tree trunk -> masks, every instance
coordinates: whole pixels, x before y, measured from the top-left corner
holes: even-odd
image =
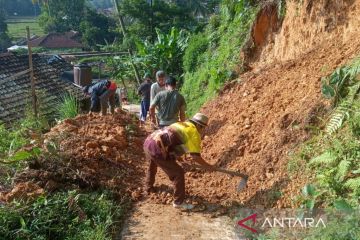
[[[122,17],[119,11],[119,9],[118,5],[117,0],[113,0],[116,11],[118,15],[120,26],[125,40],[126,38],[127,40],[127,34],[124,22]],[[128,51],[130,59],[131,64],[134,70],[135,76],[138,84],[140,87],[141,81],[140,75],[136,66],[134,62],[133,61],[133,53],[131,48],[129,47]]]

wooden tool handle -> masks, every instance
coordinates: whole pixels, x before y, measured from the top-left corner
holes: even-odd
[[[233,171],[221,168],[216,168],[216,171],[225,173],[233,176],[237,176],[241,177],[245,179],[248,179],[248,175]]]
[[[214,168],[214,171],[220,172],[233,176],[238,176],[246,180],[248,179],[248,175],[241,173],[225,169],[221,168]],[[191,165],[195,167],[195,168],[199,168],[202,169],[207,170],[206,168],[200,165]]]

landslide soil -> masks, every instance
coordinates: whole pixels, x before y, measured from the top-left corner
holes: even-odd
[[[224,86],[218,97],[208,102],[201,110],[210,117],[210,123],[204,135],[202,156],[207,160],[216,165],[249,174],[248,187],[240,193],[236,193],[236,187],[240,179],[236,177],[230,177],[221,173],[210,173],[193,170],[186,172],[187,191],[190,202],[206,205],[215,205],[219,209],[238,205],[250,208],[281,208],[298,206],[297,196],[304,185],[311,180],[311,176],[306,175],[304,164],[290,166],[292,155],[302,143],[311,138],[313,129],[321,129],[331,108],[330,102],[324,99],[321,93],[321,79],[330,74],[338,67],[348,63],[360,54],[360,39],[357,30],[360,26],[360,1],[335,2],[323,0],[316,1],[306,0],[303,2],[289,1],[285,18],[279,28],[272,15],[277,11],[262,10],[252,31],[253,36],[264,38],[260,41],[254,38],[255,46],[251,56],[245,59],[251,59],[248,72],[241,74],[238,79]],[[171,190],[166,187],[170,184],[165,176],[160,176],[157,181],[159,193],[150,197],[154,201],[160,203],[171,203]]]
[[[323,123],[320,119],[325,117],[330,108],[328,101],[324,100],[321,93],[321,78],[330,74],[338,67],[350,62],[354,58],[359,56],[360,50],[360,39],[358,34],[360,1],[343,2],[335,7],[328,1],[305,1],[303,6],[290,1],[290,6],[283,26],[287,30],[282,30],[275,36],[269,36],[266,48],[268,54],[273,49],[274,54],[269,56],[266,63],[254,61],[251,66],[252,70],[243,74],[235,81],[225,86],[218,97],[206,104],[201,110],[211,118],[209,126],[205,134],[203,145],[203,156],[208,160],[220,166],[246,173],[250,176],[247,189],[240,193],[236,193],[235,188],[239,178],[230,178],[222,174],[216,173],[195,174],[190,176],[189,193],[210,202],[223,203],[227,201],[236,201],[249,208],[293,207],[297,205],[296,197],[301,189],[311,177],[305,175],[303,165],[296,169],[292,169],[293,173],[289,175],[288,167],[291,155],[299,145],[311,137],[311,128],[321,128]],[[318,40],[304,48],[304,44],[309,38]],[[288,59],[294,56],[294,59],[283,61],[279,58],[279,51]],[[287,43],[282,50],[275,48],[283,42]],[[338,26],[332,18],[333,17],[338,19]],[[321,19],[329,24],[323,26]],[[265,51],[259,46],[259,52]],[[266,59],[266,55],[262,55],[262,59]],[[302,31],[307,27],[307,33]],[[287,47],[290,53],[286,55]]]
[[[121,201],[126,195],[136,201],[141,195],[141,187],[143,172],[144,158],[142,150],[141,152],[144,135],[139,129],[133,115],[119,110],[115,114],[102,117],[96,114],[81,115],[73,119],[67,119],[53,128],[44,136],[43,143],[38,145],[42,148],[43,153],[38,160],[30,162],[28,168],[14,176],[14,188],[3,190],[0,194],[0,201],[10,201],[14,199],[29,199],[48,192],[71,189],[91,190],[104,189],[112,191]]]

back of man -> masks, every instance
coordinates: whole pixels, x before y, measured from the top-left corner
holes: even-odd
[[[159,127],[169,126],[169,125],[179,121],[179,116],[181,121],[185,121],[185,115],[186,103],[184,98],[176,89],[176,82],[175,78],[171,77],[166,81],[166,88],[168,89],[157,94],[151,103],[150,109],[152,115],[156,106],[158,110],[157,118],[158,116],[159,124],[158,122]]]
[[[152,84],[151,80],[145,80],[140,86],[138,89],[138,93],[141,95],[142,99],[142,100],[146,101],[150,101],[150,91]]]
[[[139,93],[142,97],[141,104],[140,120],[140,124],[143,124],[146,120],[148,110],[149,112],[150,100],[150,92],[151,86],[152,84],[151,79],[149,74],[145,74],[144,78],[145,80],[140,86],[138,89],[138,95]]]
[[[91,102],[90,111],[93,112],[98,112],[101,110],[102,115],[105,115],[107,112],[108,103],[110,103],[110,109],[111,113],[114,113],[115,105],[115,92],[117,88],[116,82],[107,80],[103,80],[101,81],[84,89],[87,92],[85,93],[91,96]]]
[[[99,96],[103,94],[107,89],[107,88],[110,84],[110,81],[108,80],[103,80],[89,87],[89,91],[88,91],[91,95],[93,94]]]

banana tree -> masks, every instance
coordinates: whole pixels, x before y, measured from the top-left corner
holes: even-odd
[[[179,30],[173,27],[168,34],[163,33],[158,29],[156,29],[157,39],[154,43],[147,41],[137,41],[136,44],[138,52],[137,62],[142,65],[145,70],[150,72],[154,72],[160,69],[164,70],[169,74],[177,77],[181,77],[183,72],[182,63],[182,58],[186,47],[187,47],[189,36],[187,32],[183,30]]]

